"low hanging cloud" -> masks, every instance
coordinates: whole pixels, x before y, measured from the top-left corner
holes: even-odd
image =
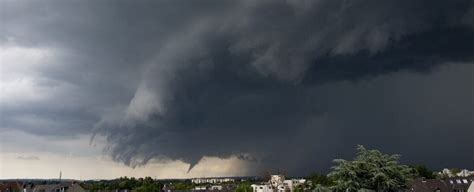
[[[18,156],[17,159],[20,160],[40,160],[40,158],[36,156]]]
[[[36,2],[34,7],[24,2],[8,2],[2,21],[7,27],[0,30],[0,42],[6,46],[31,47],[62,51],[47,62],[62,64],[42,67],[36,77],[72,87],[50,86],[71,94],[60,97],[56,94],[43,100],[42,105],[32,102],[29,112],[15,106],[2,111],[12,120],[2,121],[3,127],[18,127],[39,119],[56,120],[52,129],[45,131],[32,126],[24,131],[40,134],[73,134],[94,133],[105,137],[108,143],[106,151],[115,160],[131,166],[141,166],[154,159],[180,160],[190,164],[190,171],[203,157],[238,158],[257,163],[260,170],[278,170],[292,174],[305,174],[310,170],[326,170],[333,158],[349,155],[356,144],[364,144],[393,152],[414,155],[408,161],[413,162],[436,153],[436,149],[447,150],[459,141],[463,151],[473,151],[469,141],[472,136],[472,78],[474,58],[473,2],[468,0],[442,1],[412,1],[338,0],[302,1],[285,0],[269,1],[244,1],[171,2],[161,1],[135,3],[103,1],[94,3]],[[469,166],[473,159],[464,154],[443,151],[448,154],[463,156],[455,159],[446,157],[442,162]],[[445,138],[446,142],[432,142],[450,129],[457,139]],[[421,144],[410,138],[420,138],[429,145]],[[60,130],[63,124],[72,124],[70,129]],[[65,106],[56,106],[57,102],[70,104]],[[432,163],[433,168],[445,165]],[[440,86],[453,94],[442,92]],[[21,18],[15,13],[25,13]]]

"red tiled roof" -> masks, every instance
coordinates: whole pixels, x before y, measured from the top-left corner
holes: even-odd
[[[5,189],[1,191],[3,192],[4,191],[20,191],[21,187],[20,186],[17,182],[6,182],[8,183],[4,183],[2,184],[4,188]]]

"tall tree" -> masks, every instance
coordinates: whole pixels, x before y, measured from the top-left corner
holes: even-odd
[[[239,184],[235,191],[238,192],[252,192],[253,190],[251,186],[250,182],[243,182]]]
[[[427,179],[434,179],[436,178],[436,174],[425,166],[423,165],[414,165],[409,167],[413,169],[414,176],[417,177],[423,177]]]
[[[377,150],[368,150],[361,145],[357,146],[357,156],[351,161],[340,159],[333,160],[337,165],[332,167],[332,172],[328,175],[334,179],[335,184],[334,189],[338,191],[356,191],[364,189],[379,191],[397,191],[406,188],[408,179],[412,178],[412,170],[408,166],[399,164],[400,155],[392,155],[384,154]]]
[[[334,182],[330,178],[325,175],[316,173],[314,173],[307,177],[307,179],[312,182],[310,182],[313,188],[318,185],[325,186],[330,186],[334,185]]]

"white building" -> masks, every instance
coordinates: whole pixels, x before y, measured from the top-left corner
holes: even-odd
[[[283,183],[285,180],[285,176],[283,175],[271,175],[270,181],[269,181],[271,185],[276,186],[279,184]]]
[[[195,186],[194,190],[197,191],[201,191],[214,190],[218,191],[223,190],[223,186],[219,185],[214,185],[210,186]]]
[[[194,178],[190,180],[193,182],[191,183],[197,184],[201,184],[210,183],[214,184],[217,183],[234,182],[236,180],[233,178]]]
[[[207,187],[205,186],[197,186],[193,189],[199,191],[203,190],[202,191],[208,190],[207,189]]]
[[[223,186],[219,185],[214,185],[209,188],[212,190],[216,190],[221,191],[223,188]]]
[[[474,192],[474,181],[472,182],[471,183],[467,191],[468,192]]]
[[[443,175],[447,175],[449,177],[456,177],[454,176],[463,177],[467,177],[473,175],[474,175],[474,171],[470,171],[466,169],[462,169],[459,173],[453,174],[451,170],[446,168],[444,169],[439,173]]]
[[[462,169],[458,174],[457,172],[457,176],[463,177],[467,177],[471,175],[474,175],[474,171],[470,171],[466,169]]]
[[[282,192],[293,192],[294,188],[305,183],[307,181],[304,179],[292,179],[286,180],[284,175],[271,175],[271,177],[269,181],[265,183],[258,185],[255,184],[251,186],[254,192],[275,192],[273,191]]]
[[[271,185],[267,184],[263,184],[259,185],[256,184],[252,184],[251,186],[253,190],[253,192],[274,192],[273,187]]]

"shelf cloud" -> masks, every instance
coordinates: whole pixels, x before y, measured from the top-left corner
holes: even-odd
[[[38,2],[7,1],[1,18],[0,45],[7,54],[26,53],[26,63],[30,63],[33,69],[19,68],[10,64],[1,73],[16,72],[14,77],[2,79],[2,86],[23,85],[25,93],[8,99],[28,101],[28,107],[2,102],[2,129],[18,129],[40,135],[74,136],[80,134],[100,135],[108,140],[105,152],[117,161],[133,167],[143,165],[153,160],[180,160],[190,164],[189,172],[204,157],[237,158],[258,164],[258,171],[277,170],[293,174],[307,174],[311,169],[324,171],[331,163],[331,159],[348,156],[358,143],[405,155],[402,159],[412,163],[434,157],[440,161],[429,166],[439,168],[449,163],[472,168],[473,157],[467,151],[473,151],[473,93],[474,53],[474,4],[471,0],[433,1],[320,0],[316,1],[271,0],[257,1],[204,1],[200,2],[166,1],[121,2],[103,1],[91,3],[81,2],[46,1]],[[45,93],[31,96],[28,91]],[[447,156],[438,156],[441,149]],[[18,82],[18,76],[28,77]]]

